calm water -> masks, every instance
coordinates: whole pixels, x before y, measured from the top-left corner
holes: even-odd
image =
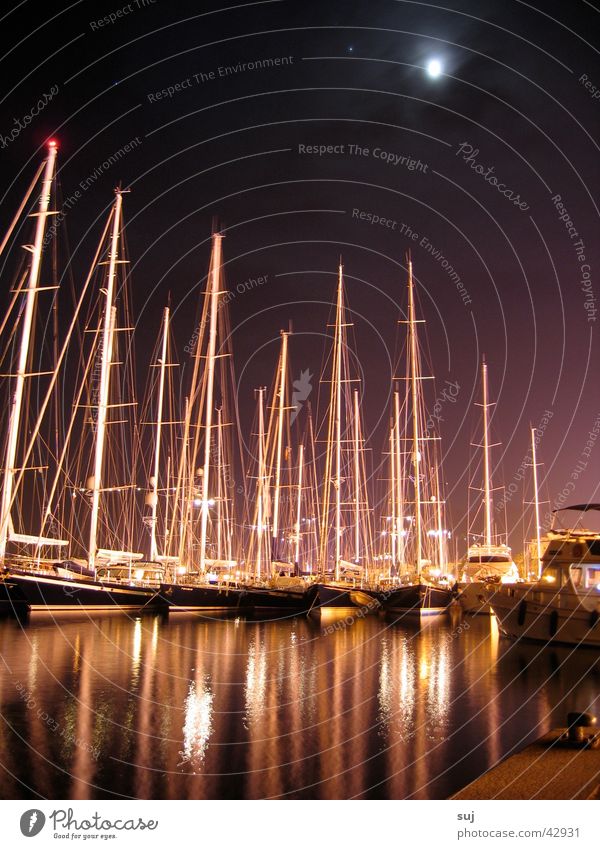
[[[600,709],[600,666],[597,652],[511,644],[498,636],[494,621],[484,616],[469,620],[469,629],[459,634],[456,622],[431,623],[422,631],[372,616],[350,623],[301,618],[267,622],[173,616],[132,618],[117,614],[55,619],[35,614],[25,626],[10,620],[0,620],[0,796],[66,798],[134,797],[149,798],[446,798],[511,751],[553,727],[563,724],[567,709]]]

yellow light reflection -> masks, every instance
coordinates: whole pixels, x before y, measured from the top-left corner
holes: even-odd
[[[384,721],[388,722],[392,712],[392,690],[390,678],[390,663],[388,643],[384,638],[381,648],[381,658],[379,678],[379,690],[378,694],[381,714]]]
[[[132,681],[131,685],[132,689],[136,686],[139,680],[140,667],[141,663],[142,635],[142,623],[139,617],[135,622],[133,631],[132,650]]]
[[[498,657],[499,640],[500,634],[498,625],[498,621],[495,615],[490,615],[490,662],[496,662]]]
[[[247,720],[261,720],[264,716],[264,708],[267,674],[267,661],[264,648],[253,641],[249,646],[246,676],[245,695],[247,716]]]
[[[152,652],[153,657],[157,656],[156,655],[156,651],[158,642],[158,617],[156,617],[153,623],[152,636],[151,640]]]
[[[183,731],[183,750],[180,754],[185,761],[197,766],[200,766],[204,759],[212,730],[213,701],[214,697],[207,685],[203,685],[197,690],[195,682],[191,682],[188,695],[185,701],[184,712],[185,717]]]

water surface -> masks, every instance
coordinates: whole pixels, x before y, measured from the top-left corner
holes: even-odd
[[[423,629],[372,616],[354,620],[291,618],[276,621],[206,618],[185,615],[131,617],[124,614],[95,614],[92,618],[33,614],[27,623],[0,620],[0,796],[4,798],[268,798],[446,798],[508,754],[565,720],[567,710],[600,710],[600,665],[597,651],[510,643],[499,636],[492,617],[475,617],[462,624],[448,620],[430,623]]]

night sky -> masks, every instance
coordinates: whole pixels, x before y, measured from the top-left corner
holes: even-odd
[[[477,435],[480,361],[485,354],[494,401],[495,482],[514,486],[507,506],[511,544],[522,548],[522,501],[531,498],[530,468],[521,473],[531,426],[541,427],[538,449],[543,496],[558,505],[599,499],[600,417],[598,330],[598,147],[600,119],[600,60],[592,40],[600,15],[591,3],[448,0],[444,6],[394,0],[351,2],[273,0],[239,4],[117,0],[40,6],[24,1],[2,17],[2,108],[0,120],[1,225],[4,233],[52,135],[59,140],[59,175],[63,201],[80,193],[65,215],[75,281],[84,275],[117,183],[132,189],[123,202],[132,272],[139,374],[143,375],[159,329],[161,311],[170,292],[180,362],[194,328],[208,263],[213,221],[224,231],[225,279],[235,295],[230,304],[241,420],[251,431],[255,388],[272,382],[281,329],[294,325],[290,346],[292,378],[311,370],[315,405],[335,290],[337,262],[342,254],[355,344],[362,371],[362,406],[373,459],[379,458],[386,436],[394,364],[405,331],[397,322],[406,306],[406,252],[411,251],[430,368],[437,378],[430,404],[448,382],[459,387],[456,398],[442,405],[444,472],[453,524],[464,532],[470,443]],[[434,79],[425,69],[436,58],[443,72]],[[40,99],[46,104],[22,127]]]

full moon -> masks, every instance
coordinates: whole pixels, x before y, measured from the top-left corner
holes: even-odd
[[[431,78],[435,78],[439,77],[442,71],[442,66],[441,62],[437,59],[433,59],[428,62],[427,67],[427,73]]]

